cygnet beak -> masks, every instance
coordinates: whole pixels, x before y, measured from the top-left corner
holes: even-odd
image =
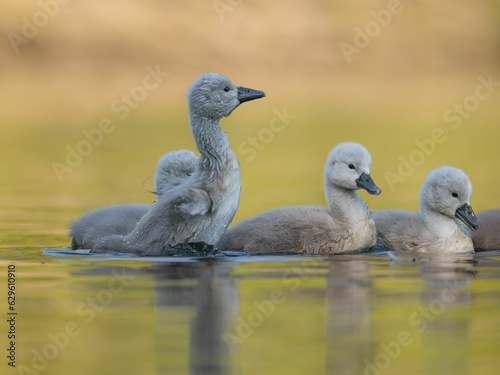
[[[265,97],[265,93],[262,91],[252,89],[243,87],[239,86],[241,87],[237,87],[238,91],[238,99],[240,103],[241,103],[261,98]]]
[[[479,222],[471,206],[467,204],[464,204],[456,210],[455,216],[465,224],[473,231],[479,228]]]
[[[363,172],[360,176],[356,181],[356,183],[359,189],[360,188],[365,189],[368,193],[374,195],[378,195],[381,193],[381,189],[376,185],[370,175]]]

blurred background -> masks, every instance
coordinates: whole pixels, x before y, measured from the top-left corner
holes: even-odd
[[[55,0],[27,1],[6,0],[0,3],[0,108],[2,172],[0,179],[0,204],[4,246],[62,246],[68,244],[67,227],[72,219],[91,208],[125,202],[152,202],[153,178],[157,160],[163,153],[182,148],[196,149],[189,130],[185,94],[192,81],[204,71],[217,71],[231,78],[237,84],[266,91],[267,98],[243,105],[221,122],[242,165],[243,187],[240,208],[232,224],[266,209],[289,204],[324,204],[323,169],[329,150],[341,141],[361,142],[372,152],[372,176],[384,192],[379,197],[360,192],[372,209],[397,208],[418,210],[418,189],[429,170],[447,163],[468,172],[474,187],[472,204],[476,211],[499,206],[498,141],[500,114],[500,3],[492,0],[468,1],[394,0],[249,2],[236,0],[174,1],[89,0],[84,2]]]

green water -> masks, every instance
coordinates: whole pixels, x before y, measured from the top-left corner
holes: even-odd
[[[123,202],[153,202],[153,175],[157,159],[166,151],[194,147],[183,111],[173,115],[134,113],[75,167],[59,182],[51,163],[64,161],[67,146],[75,147],[82,139],[82,129],[93,129],[104,114],[82,124],[12,124],[3,131],[0,150],[4,170],[0,177],[0,223],[2,227],[0,246],[1,374],[312,374],[497,374],[500,361],[500,253],[478,253],[471,258],[393,259],[387,254],[322,257],[246,257],[215,261],[149,259],[44,253],[44,248],[60,248],[71,243],[66,231],[70,221],[91,208]],[[474,187],[472,205],[476,211],[500,206],[497,174],[498,146],[494,135],[500,117],[494,103],[486,103],[456,131],[442,123],[442,114],[452,101],[426,109],[412,108],[351,109],[303,107],[299,102],[262,101],[260,111],[240,110],[222,122],[242,166],[243,190],[235,223],[265,209],[290,204],[324,204],[323,167],[328,151],[341,141],[356,141],[365,145],[373,155],[372,176],[384,193],[375,197],[360,193],[372,209],[395,208],[418,210],[418,190],[426,174],[433,168],[448,163],[468,172]],[[437,126],[445,128],[448,138],[392,190],[385,177],[387,171],[397,173],[400,157],[407,159],[416,146],[414,141],[428,138]],[[260,132],[284,103],[295,118],[251,159],[237,147]],[[8,367],[7,274],[9,264],[16,268],[16,368]]]
[[[484,253],[469,257],[392,259],[386,253],[329,257],[246,257],[223,260],[195,260],[173,261],[165,259],[114,258],[88,255],[43,254],[37,249],[27,250],[13,260],[11,251],[2,251],[0,263],[2,290],[2,320],[6,320],[6,280],[8,265],[15,265],[16,301],[16,369],[8,367],[6,358],[1,359],[2,373],[73,374],[257,374],[496,374],[498,370],[498,343],[500,339],[500,253]],[[2,349],[8,349],[6,324],[2,323]]]

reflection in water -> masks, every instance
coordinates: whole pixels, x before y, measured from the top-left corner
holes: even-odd
[[[235,282],[229,274],[233,267],[234,263],[213,259],[205,259],[197,262],[157,264],[152,269],[155,280],[156,302],[156,348],[158,373],[165,374],[186,373],[186,365],[189,369],[189,373],[194,375],[209,374],[235,374],[228,348],[222,338],[223,333],[227,331],[238,311],[239,302],[238,293]],[[188,349],[188,364],[182,362],[182,353]],[[190,317],[188,332],[178,328],[186,326],[185,317]],[[182,348],[188,336],[190,341]]]
[[[370,357],[370,308],[368,300],[370,282],[368,274],[368,263],[350,258],[345,261],[334,260],[330,261],[327,275],[325,296],[326,300],[326,325],[327,343],[326,360],[327,374],[361,374],[364,367],[364,359]]]
[[[460,374],[468,374],[468,356],[463,354],[468,349],[471,327],[470,316],[467,312],[470,306],[471,295],[470,290],[470,279],[474,274],[472,270],[473,265],[467,259],[445,258],[432,257],[432,260],[422,262],[420,266],[420,276],[427,282],[420,295],[421,307],[426,314],[421,314],[419,329],[421,333],[422,345],[425,351],[426,363],[425,373],[432,374],[443,374],[447,373]]]
[[[279,374],[379,375],[392,374],[494,374],[498,372],[498,358],[500,295],[500,252],[492,254],[473,254],[474,264],[463,257],[395,257],[361,254],[326,258],[292,257],[228,260],[208,259],[198,261],[169,259],[130,259],[125,262],[120,258],[102,261],[100,257],[76,257],[48,262],[15,260],[19,275],[23,329],[18,348],[20,365],[33,366],[34,351],[45,356],[54,344],[49,334],[58,334],[73,320],[83,332],[71,340],[59,356],[48,361],[49,369],[43,373],[80,375],[94,373],[117,374],[130,373],[153,374]],[[283,298],[252,327],[252,337],[239,335],[240,320],[261,312],[255,305],[269,299],[275,290],[283,291]],[[241,338],[234,355],[224,339],[228,332]],[[237,280],[243,280],[239,296]]]

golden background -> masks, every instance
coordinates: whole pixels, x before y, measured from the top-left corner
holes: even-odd
[[[500,6],[494,1],[459,2],[455,1],[259,1],[65,1],[48,0],[37,2],[3,1],[0,6],[0,32],[4,36],[0,45],[1,155],[3,171],[0,183],[2,215],[8,233],[4,243],[37,242],[36,234],[54,234],[52,246],[67,244],[67,226],[71,220],[92,207],[125,202],[153,202],[153,177],[157,159],[165,152],[182,148],[196,149],[189,130],[185,94],[191,82],[204,71],[217,71],[229,77],[237,84],[266,91],[267,97],[242,106],[221,123],[242,166],[243,190],[235,222],[266,209],[289,204],[323,204],[323,166],[329,150],[341,141],[354,141],[364,144],[372,153],[372,176],[384,192],[379,197],[360,192],[372,209],[395,208],[418,210],[418,192],[426,173],[445,163],[466,170],[474,186],[472,204],[476,211],[500,205],[497,138],[500,115]],[[54,171],[54,163],[66,164],[68,148],[75,150],[86,139],[82,131],[96,130],[103,119],[111,119],[114,128],[60,179]],[[149,68],[169,73],[159,85],[133,106],[123,120],[112,105],[141,86]],[[277,112],[289,113],[288,122],[276,121],[280,129],[270,127]],[[488,88],[476,89],[486,79],[494,83]],[[257,139],[260,145],[249,152],[251,138]],[[418,142],[429,145],[425,154],[418,148]],[[440,141],[424,142],[438,132]],[[26,229],[35,236],[26,240]],[[463,107],[461,114],[455,111],[457,104]],[[389,178],[400,176],[395,184]]]

